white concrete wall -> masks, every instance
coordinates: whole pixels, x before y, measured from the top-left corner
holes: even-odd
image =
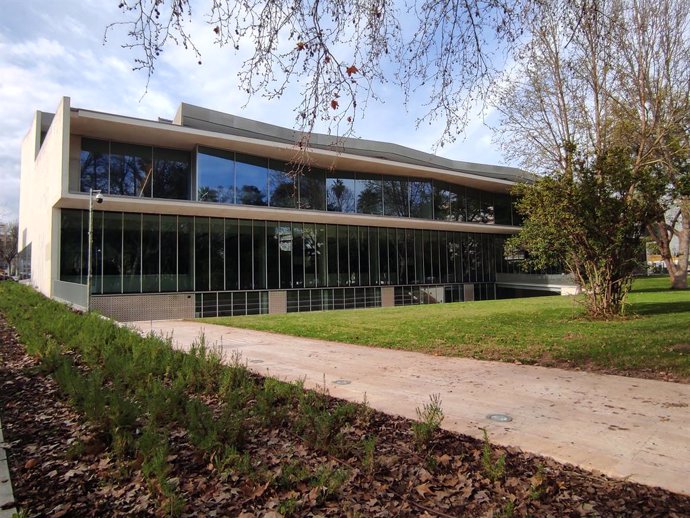
[[[67,172],[69,165],[70,98],[64,97],[57,109],[42,146],[40,147],[41,115],[38,111],[32,125],[22,144],[22,153],[19,220],[20,248],[32,244],[31,268],[31,280],[33,285],[47,296],[52,296],[53,286],[52,280],[59,277],[59,248],[60,210],[56,207],[63,193],[67,193],[68,174],[62,174]]]

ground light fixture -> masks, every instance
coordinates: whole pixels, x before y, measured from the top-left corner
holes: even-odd
[[[487,415],[487,419],[498,422],[510,422],[514,419],[509,415],[504,413],[494,413]]]

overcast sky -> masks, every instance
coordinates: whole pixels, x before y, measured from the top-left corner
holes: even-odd
[[[196,38],[202,53],[203,65],[199,66],[194,55],[182,49],[167,49],[145,94],[146,78],[145,73],[132,70],[133,52],[120,46],[127,35],[122,31],[110,32],[107,44],[102,41],[107,24],[122,19],[117,0],[2,0],[0,22],[0,167],[0,219],[16,218],[18,211],[20,165],[20,144],[29,127],[35,110],[54,111],[62,95],[71,97],[71,106],[151,119],[159,117],[172,118],[180,102],[186,102],[270,123],[289,127],[294,124],[295,97],[269,102],[258,96],[249,99],[236,87],[236,74],[241,58],[230,49],[215,48],[210,37]],[[393,142],[430,152],[442,129],[433,125],[415,129],[415,115],[403,107],[399,91],[389,87],[382,96],[386,102],[380,104],[370,103],[364,118],[355,127],[356,137]],[[505,165],[504,159],[491,140],[491,132],[478,117],[467,129],[464,139],[440,149],[438,154],[452,159]],[[210,30],[199,16],[197,32],[210,36]]]

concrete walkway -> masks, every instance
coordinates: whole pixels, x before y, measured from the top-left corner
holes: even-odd
[[[511,446],[610,475],[690,495],[690,385],[663,382],[521,365],[443,357],[315,340],[185,321],[147,321],[132,324],[141,331],[171,336],[178,347],[186,348],[203,333],[207,343],[222,346],[227,358],[237,349],[253,371],[288,380],[305,379],[309,388],[326,383],[331,395],[361,403],[365,394],[371,406],[386,413],[416,418],[415,409],[428,401],[429,394],[440,393],[445,416],[443,428],[481,438],[481,428],[487,428],[492,442]],[[495,413],[506,413],[513,421],[501,424],[486,417]]]

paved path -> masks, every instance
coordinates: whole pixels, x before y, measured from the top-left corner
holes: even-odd
[[[481,438],[481,427],[488,429],[492,442],[509,445],[608,474],[690,495],[690,385],[467,359],[440,357],[416,353],[358,346],[185,321],[147,321],[133,324],[142,331],[172,336],[178,347],[186,347],[204,332],[207,343],[221,346],[229,358],[231,351],[238,350],[250,368],[260,373],[291,380],[306,378],[306,386],[322,385],[324,376],[331,395],[361,402],[365,393],[372,407],[387,413],[416,418],[415,409],[427,401],[430,394],[440,393],[445,416],[443,428]],[[513,419],[510,423],[499,423],[489,420],[486,415],[507,412]],[[349,384],[336,384],[337,380],[347,380]]]

